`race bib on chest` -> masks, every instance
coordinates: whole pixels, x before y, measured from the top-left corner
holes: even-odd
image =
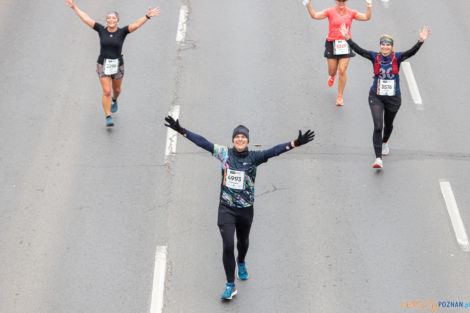
[[[342,55],[349,54],[350,52],[350,48],[348,44],[345,40],[335,40],[333,43],[333,51],[334,55]]]
[[[117,73],[119,68],[119,59],[105,59],[104,62],[103,66],[104,68],[104,74],[107,75],[112,75]]]
[[[225,179],[225,186],[232,189],[243,190],[244,188],[244,180],[245,172],[243,171],[237,171],[228,169],[227,171],[227,175]]]
[[[393,80],[379,79],[379,95],[388,96],[394,96],[395,94],[395,80]]]

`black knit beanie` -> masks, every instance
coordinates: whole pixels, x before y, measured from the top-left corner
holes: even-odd
[[[232,140],[232,142],[236,135],[241,134],[245,136],[248,140],[249,143],[249,129],[243,125],[240,125],[236,127],[233,132]]]

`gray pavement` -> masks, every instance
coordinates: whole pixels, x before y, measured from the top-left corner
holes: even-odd
[[[116,127],[106,130],[104,114],[101,107],[101,91],[95,70],[99,47],[98,34],[83,23],[63,1],[11,1],[2,4],[1,51],[2,84],[0,88],[1,174],[0,257],[0,312],[148,312],[156,246],[167,243],[166,202],[168,170],[163,163],[165,139],[164,130],[160,122],[173,98],[175,53],[174,36],[179,9],[176,5],[160,4],[163,15],[152,20],[127,38],[124,47],[126,70],[119,112],[115,116]],[[106,4],[83,0],[76,3],[93,18],[102,23],[108,9],[114,8],[121,13],[121,25],[131,23],[146,13],[147,4],[119,2]]]
[[[458,247],[439,186],[440,178],[450,181],[465,225],[470,228],[468,181],[470,155],[465,87],[469,45],[464,39],[470,27],[467,17],[470,7],[466,2],[451,2],[390,0],[388,7],[375,0],[372,21],[353,23],[353,39],[366,49],[378,49],[378,36],[383,33],[394,35],[398,52],[409,48],[417,41],[419,28],[429,24],[432,34],[415,57],[409,59],[423,99],[424,110],[417,110],[402,74],[402,104],[390,142],[391,154],[385,158],[383,171],[373,170],[372,125],[367,99],[372,73],[370,62],[358,56],[351,60],[343,108],[335,107],[337,85],[329,89],[323,48],[328,22],[311,20],[301,3],[235,1],[191,1],[186,44],[179,47],[175,41],[180,2],[151,4],[160,6],[163,12],[125,40],[124,51],[126,74],[114,129],[106,129],[100,101],[100,89],[94,68],[99,49],[97,34],[80,21],[68,7],[55,1],[1,1],[0,6],[0,63],[3,74],[0,90],[0,202],[0,312],[150,312],[155,249],[159,244],[168,246],[168,265],[163,312],[408,312],[399,306],[406,300],[468,301],[470,275],[469,254]],[[181,124],[213,142],[229,145],[233,128],[241,122],[250,128],[251,149],[264,149],[294,139],[298,130],[312,128],[318,133],[314,142],[262,164],[257,174],[255,213],[247,262],[250,280],[237,283],[239,293],[229,304],[219,301],[225,280],[221,257],[222,244],[216,223],[220,176],[219,162],[187,140],[178,137],[177,153],[168,165],[163,162],[166,134],[162,119],[173,105],[181,105]],[[100,23],[111,6],[120,12],[123,26],[143,15],[149,4],[120,1],[106,3],[83,0],[76,3]],[[365,3],[349,1],[350,7],[364,12]],[[329,4],[313,0],[314,9],[325,9]],[[440,312],[461,312],[457,308]]]

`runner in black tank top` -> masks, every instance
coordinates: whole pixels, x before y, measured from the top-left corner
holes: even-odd
[[[110,114],[116,112],[118,108],[117,98],[121,92],[121,86],[124,73],[124,63],[121,52],[126,35],[133,32],[139,28],[149,19],[154,16],[159,16],[160,10],[158,7],[154,9],[149,8],[147,14],[131,24],[122,28],[118,28],[119,16],[117,12],[111,12],[106,15],[106,26],[96,22],[92,19],[75,5],[74,0],[66,0],[66,4],[73,9],[83,22],[98,32],[100,40],[100,54],[97,61],[97,71],[103,91],[102,104],[106,117],[106,127],[115,125]]]

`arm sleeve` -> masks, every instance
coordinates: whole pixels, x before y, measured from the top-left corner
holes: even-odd
[[[362,48],[358,45],[351,39],[347,40],[347,41],[353,51],[354,51],[363,57],[368,59],[372,61],[374,60],[372,56],[372,55],[371,51],[366,50]]]
[[[402,52],[401,53],[401,61],[403,61],[407,59],[416,54],[418,50],[419,50],[423,43],[418,41],[412,48],[406,51]]]
[[[267,150],[261,151],[259,155],[259,157],[256,161],[257,165],[267,162],[270,158],[277,156],[285,152],[289,151],[293,149],[290,142],[280,144],[273,147]]]
[[[205,138],[186,129],[184,129],[187,139],[188,139],[200,147],[209,152],[212,154],[214,149],[214,144],[210,142],[206,139]]]

